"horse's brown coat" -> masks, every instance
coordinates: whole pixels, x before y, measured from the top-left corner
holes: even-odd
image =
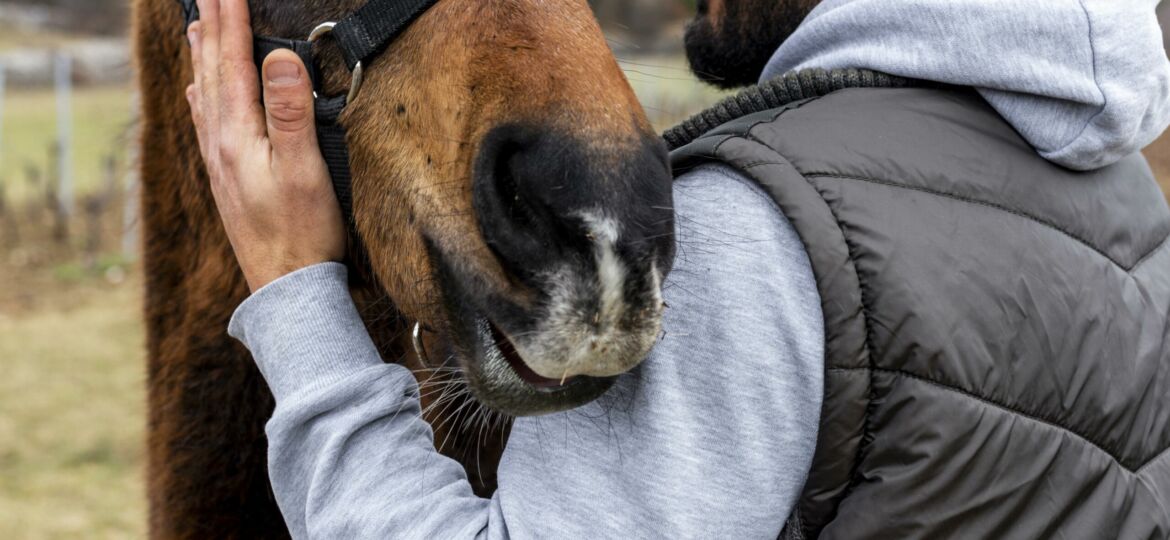
[[[354,269],[354,298],[385,358],[422,368],[400,343],[407,318],[441,327],[437,296],[421,230],[464,263],[477,267],[485,279],[507,285],[508,279],[479,238],[473,214],[470,177],[476,143],[493,126],[520,120],[555,124],[602,150],[642,138],[651,131],[583,0],[442,0],[368,69],[362,93],[341,118],[349,131],[357,229],[368,248],[369,264]],[[215,209],[184,96],[192,72],[178,4],[173,0],[134,0],[134,31],[142,108],[142,207],[148,336],[150,529],[152,538],[281,538],[287,535],[267,481],[264,426],[274,402],[246,350],[225,334],[229,317],[248,292]],[[258,34],[304,36],[315,24],[353,10],[361,0],[270,1],[251,2]],[[479,439],[454,427],[462,422],[436,422],[439,411],[427,419],[438,426],[436,441],[452,439],[442,450],[463,461],[478,491],[490,493],[506,430]],[[342,93],[349,81],[336,53],[325,46],[322,57],[329,92]]]

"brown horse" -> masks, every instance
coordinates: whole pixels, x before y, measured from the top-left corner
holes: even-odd
[[[477,492],[490,493],[507,429],[483,432],[486,410],[498,415],[540,414],[566,409],[593,399],[645,356],[659,333],[662,305],[658,289],[673,257],[673,215],[666,155],[611,54],[585,0],[441,0],[367,68],[361,95],[343,112],[351,159],[357,251],[351,250],[353,295],[384,358],[415,368],[440,450],[462,461]],[[192,78],[179,4],[173,0],[135,0],[136,54],[143,106],[142,163],[149,368],[149,456],[150,530],[154,538],[263,538],[288,536],[267,485],[264,426],[274,403],[247,352],[224,333],[230,314],[248,293],[215,210],[183,91]],[[334,21],[362,5],[363,0],[254,0],[250,9],[257,34],[303,39],[320,22]],[[349,74],[334,47],[322,41],[318,53],[329,94],[340,94],[349,86]],[[425,329],[425,355],[413,355],[407,330],[417,320]]]

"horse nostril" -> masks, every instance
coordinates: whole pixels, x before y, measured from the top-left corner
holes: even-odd
[[[523,279],[531,276],[557,257],[559,246],[557,239],[561,226],[547,194],[543,192],[540,161],[542,152],[537,138],[523,131],[504,129],[495,131],[486,138],[480,151],[473,186],[473,199],[479,225],[485,242],[510,273]]]
[[[509,220],[513,226],[522,229],[527,229],[538,225],[536,212],[529,206],[530,202],[523,197],[516,177],[516,162],[522,158],[520,145],[513,143],[501,146],[495,159],[495,167],[490,181],[494,181],[495,195],[498,199],[505,218]]]
[[[549,275],[567,268],[584,276],[597,273],[596,250],[604,243],[624,264],[658,258],[662,269],[668,267],[672,244],[673,221],[670,174],[665,162],[665,150],[657,138],[633,142],[627,145],[579,138],[550,129],[531,125],[506,125],[494,128],[481,142],[473,178],[473,206],[483,239],[507,272],[530,286],[537,275]]]

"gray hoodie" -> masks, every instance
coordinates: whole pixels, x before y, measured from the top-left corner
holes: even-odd
[[[827,0],[818,6],[773,56],[762,77],[767,78],[800,68],[866,68],[901,76],[974,87],[1046,159],[1077,171],[1101,168],[1148,145],[1170,125],[1170,71],[1155,11],[1158,0]]]

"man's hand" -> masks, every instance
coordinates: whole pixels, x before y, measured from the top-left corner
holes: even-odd
[[[347,241],[340,211],[316,138],[312,89],[306,68],[293,52],[282,50],[269,55],[263,65],[264,103],[261,107],[257,72],[252,55],[252,34],[246,0],[199,0],[201,19],[188,29],[196,82],[186,90],[213,194],[231,244],[252,292],[297,269],[322,262],[342,260]]]

